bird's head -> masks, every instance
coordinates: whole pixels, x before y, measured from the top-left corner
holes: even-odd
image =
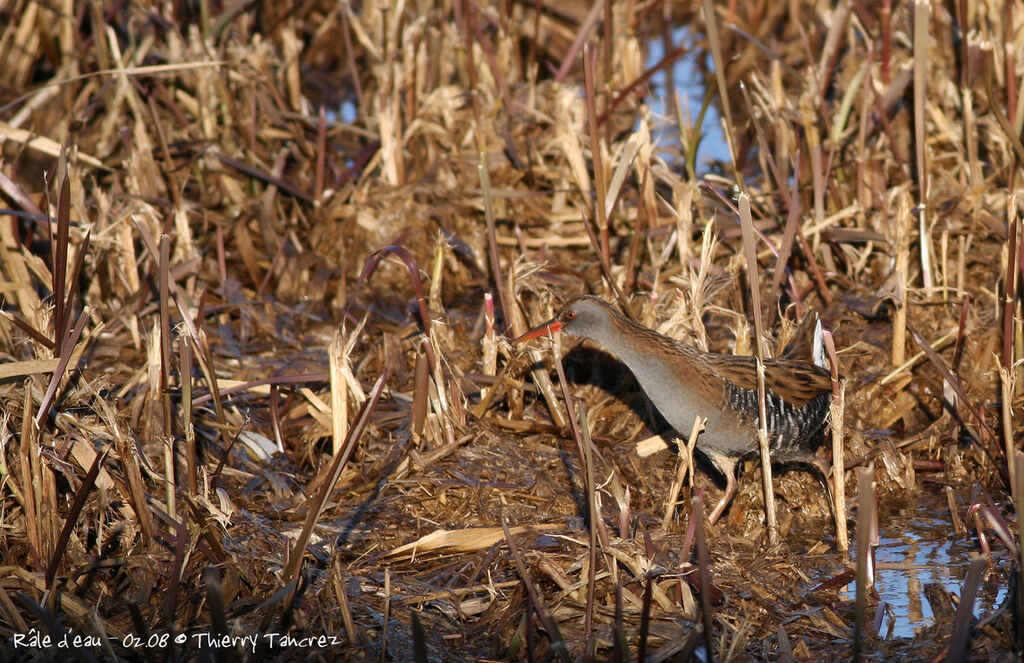
[[[589,295],[576,298],[565,305],[551,320],[528,331],[515,340],[516,344],[555,332],[561,331],[570,335],[584,337],[599,341],[606,329],[610,328],[615,313],[612,307],[599,298]]]

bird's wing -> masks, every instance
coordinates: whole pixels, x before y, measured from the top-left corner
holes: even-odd
[[[793,406],[800,408],[823,391],[831,389],[830,375],[825,370],[805,361],[779,358],[765,360],[765,383],[767,390]],[[714,363],[714,370],[722,378],[740,388],[757,391],[757,380],[756,363],[754,357],[719,355]]]

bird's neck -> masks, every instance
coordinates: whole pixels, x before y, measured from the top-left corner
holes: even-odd
[[[631,369],[636,375],[659,364],[671,363],[682,369],[692,365],[699,352],[696,348],[657,333],[622,316],[617,315],[610,317],[610,324],[592,338],[613,353]]]

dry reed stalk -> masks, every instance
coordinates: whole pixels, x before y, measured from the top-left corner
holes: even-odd
[[[1005,271],[1003,280],[1002,333],[1002,340],[1001,365],[1004,370],[1011,371],[1014,361],[1014,339],[1015,335],[1014,312],[1018,288],[1016,263],[1019,245],[1024,245],[1024,226],[1018,215],[1018,208],[1016,196],[1011,196],[1008,202],[1008,239],[1005,252]]]
[[[986,443],[986,453],[990,452],[988,445],[994,441],[994,435],[986,423],[983,414],[967,397],[960,379],[952,373],[934,349],[920,334],[913,326],[907,326],[915,341],[924,352],[930,361],[959,399],[958,402],[963,404],[978,424],[978,432],[974,433],[968,427],[968,431],[977,441]]]
[[[949,266],[948,262],[949,252],[949,229],[944,229],[940,236],[940,252],[941,274],[941,286],[943,303],[948,303],[949,299]]]
[[[346,635],[349,643],[355,644],[360,642],[360,635],[355,625],[348,596],[348,592],[344,582],[344,573],[341,568],[341,562],[337,559],[332,560],[330,576],[331,580],[331,587],[342,613],[342,619],[344,626]]]
[[[198,457],[196,447],[195,425],[192,401],[192,370],[193,359],[192,346],[189,339],[179,335],[179,372],[181,387],[181,420],[184,436],[186,459],[186,472],[189,495],[192,499],[196,499],[198,492]]]
[[[67,330],[70,313],[69,308],[69,296],[66,292],[67,285],[68,253],[70,246],[70,188],[66,160],[62,158],[60,165],[64,171],[59,190],[56,223],[56,233],[51,235],[51,258],[53,266],[51,270],[52,290],[54,301],[53,341],[55,347],[60,347]]]
[[[1015,389],[1016,375],[1012,372],[1003,367],[999,367],[1001,399],[1001,415],[1006,463],[1011,489],[1017,486],[1015,454],[1016,444],[1014,433],[1013,410],[1012,405]]]
[[[611,178],[607,185],[604,202],[604,215],[606,219],[610,219],[623,194],[623,187],[626,182],[626,177],[634,166],[636,171],[641,170],[641,164],[650,163],[651,144],[649,135],[646,131],[644,126],[639,131],[631,135],[613,151],[609,166],[614,166]],[[640,190],[645,200],[654,208],[654,193],[649,186],[641,186]],[[643,179],[637,171],[638,181]]]
[[[844,434],[846,381],[839,378],[839,366],[833,337],[830,332],[823,332],[823,341],[829,361],[833,391],[828,420],[832,439],[831,449],[832,453],[833,483],[833,510],[835,522],[837,549],[845,554],[849,548],[847,521],[846,515]]]
[[[76,493],[74,502],[67,514],[52,554],[46,568],[45,581],[47,588],[54,589],[54,583],[61,562],[65,555],[72,532],[79,523],[79,519],[85,506],[101,468],[102,463],[108,452],[104,450],[101,454],[96,454],[93,461]]]
[[[486,166],[487,161],[485,152],[481,152],[479,156],[480,162],[478,169],[487,227],[488,253],[489,262],[491,270],[492,286],[498,297],[499,307],[507,325],[508,315],[508,308],[505,300],[503,288],[504,280],[501,269],[500,254],[497,242],[497,235],[489,173]]]
[[[425,353],[419,352],[415,358],[412,415],[412,427],[411,431],[414,443],[419,446],[424,435],[430,395],[428,382],[429,378],[427,361]]]
[[[696,161],[699,146],[702,136],[702,129],[707,112],[711,105],[713,98],[713,89],[707,85],[701,107],[697,116],[691,124],[682,115],[680,110],[677,114],[677,125],[680,130],[680,138],[685,157],[685,164],[688,182],[694,184],[698,181]],[[679,110],[681,106],[677,100],[675,106]],[[685,52],[680,52],[676,57],[681,57]]]
[[[594,462],[592,450],[592,442],[586,418],[586,411],[581,403],[575,403],[579,409],[580,417],[575,416],[576,410],[565,374],[558,342],[553,342],[554,362],[563,396],[571,430],[578,449],[582,473],[584,477],[584,490],[587,501],[588,531],[588,559],[586,564],[587,578],[587,589],[584,616],[584,628],[588,653],[593,654],[592,647],[596,644],[592,637],[591,628],[593,617],[593,609],[598,539],[598,533],[604,522],[599,520],[600,513],[596,503],[597,497],[596,483],[594,479]]]
[[[556,621],[548,614],[533,582],[513,536],[504,517],[500,520],[506,541],[516,565],[522,583],[527,593],[532,610],[540,619],[548,635],[554,655],[558,657],[563,663],[571,663],[572,659]],[[532,650],[528,649],[528,656],[532,657]],[[531,632],[528,628],[527,633]]]
[[[883,376],[879,381],[879,385],[886,385],[895,381],[927,357],[927,353],[922,350],[906,360]],[[930,344],[933,349],[938,351],[943,349],[959,337],[959,333],[958,329],[954,328],[948,331]]]
[[[953,663],[964,660],[970,638],[971,624],[974,618],[974,604],[986,565],[986,558],[975,553],[971,555],[971,559],[957,609],[951,637],[947,650],[946,663]]]
[[[895,297],[896,309],[893,315],[893,326],[891,360],[893,366],[898,366],[904,363],[906,347],[906,331],[907,319],[909,263],[909,248],[911,219],[909,203],[905,194],[898,197],[895,227],[895,236],[892,244],[896,253],[895,260],[894,275],[896,280],[895,289]]]
[[[344,361],[347,369],[348,357],[344,350],[345,342],[342,337],[343,332],[339,329],[334,335],[329,345],[328,350],[330,382],[330,400],[332,444],[332,456],[338,455],[348,434],[347,399],[347,385],[342,366]]]
[[[665,502],[665,511],[660,528],[667,531],[679,503],[678,498],[688,470],[690,474],[690,484],[692,488],[694,467],[693,450],[699,435],[704,429],[706,422],[706,418],[696,417],[686,445],[678,445],[678,458],[676,464],[676,470],[669,491],[668,498]]]
[[[623,663],[628,656],[629,647],[623,617],[622,594],[622,589],[621,580],[616,576],[615,592],[614,597],[614,609],[612,631],[612,650],[611,661],[614,663]]]
[[[698,570],[700,585],[700,596],[701,616],[707,661],[713,661],[713,644],[714,640],[713,631],[713,618],[711,598],[711,592],[713,587],[711,577],[710,562],[704,529],[704,514],[703,501],[699,495],[692,499],[692,519],[695,524],[695,537],[697,552]]]
[[[212,400],[216,417],[220,425],[221,440],[227,448],[231,446],[230,434],[219,382],[216,376],[216,369],[211,348],[205,331],[197,328],[195,336],[190,339],[194,347],[194,354],[199,363],[205,381],[210,393],[208,400]],[[197,405],[203,399],[195,399],[191,405]],[[185,316],[186,323],[189,316]]]
[[[288,611],[294,598],[298,579],[298,575],[312,531],[324,509],[340,475],[357,444],[369,424],[370,417],[377,405],[387,379],[387,373],[383,373],[374,384],[356,416],[343,446],[334,456],[325,479],[320,486],[318,493],[307,501],[307,514],[303,527],[290,552],[287,564],[281,573],[284,586],[291,587],[287,594],[284,610]],[[268,626],[271,614],[268,610],[264,618],[263,629]]]
[[[439,555],[448,555],[456,553],[474,552],[491,548],[504,540],[504,530],[499,527],[472,527],[455,530],[435,530],[411,542],[399,546],[384,553],[382,558],[390,562],[406,559],[411,561]],[[519,525],[510,529],[513,535],[534,534],[539,532],[560,530],[564,527],[559,524]],[[564,576],[560,576],[560,571],[551,572],[552,579],[563,589],[573,584]],[[514,581],[510,586],[520,584]]]
[[[57,347],[58,362],[48,382],[46,391],[43,395],[36,415],[35,426],[40,427],[47,416],[57,396],[57,391],[65,374],[70,366],[76,365],[85,347],[76,347],[81,336],[85,325],[88,319],[88,311],[83,311],[79,316],[74,328],[63,333],[61,344]]]
[[[690,324],[696,337],[696,344],[703,350],[708,350],[708,335],[702,318],[705,312],[708,283],[718,246],[718,242],[714,220],[710,218],[703,228],[700,253],[700,261],[696,279],[690,278]]]
[[[597,54],[589,45],[584,45],[583,54],[585,97],[585,105],[587,116],[596,199],[594,209],[600,243],[599,255],[602,263],[606,266],[610,264],[609,227],[608,204],[608,183],[605,178],[605,170],[603,146],[598,130],[595,94],[595,75],[594,71]]]
[[[735,141],[736,141],[735,126],[732,115],[729,96],[729,90],[726,80],[726,60],[722,53],[721,41],[714,4],[711,0],[702,0],[702,14],[713,61],[719,100],[722,106],[725,138],[728,146],[736,185],[742,188],[741,176],[737,168],[738,156]]]
[[[59,157],[63,151],[63,145],[57,141],[30,131],[16,128],[0,120],[0,145],[8,141],[19,144],[27,148],[53,158]],[[79,151],[76,157],[80,165],[102,170],[109,170],[100,159],[86,153]]]
[[[618,522],[618,537],[623,540],[628,540],[630,533],[630,526],[632,519],[632,513],[630,505],[631,497],[631,493],[630,486],[623,487],[616,473],[614,471],[610,476],[607,482],[607,488],[611,493],[618,509],[618,513],[619,517]]]
[[[157,382],[151,386],[152,393],[158,398],[162,408],[162,431],[161,439],[164,451],[164,469],[166,482],[166,497],[167,513],[173,516],[177,513],[175,501],[175,482],[173,419],[170,395],[171,375],[171,336],[169,291],[170,275],[169,236],[161,233],[159,246],[158,275],[159,325],[155,345],[159,350],[158,359],[159,373]]]
[[[959,535],[965,534],[967,530],[959,513],[954,492],[952,486],[946,486],[945,492],[947,499],[947,503],[954,532]]]
[[[694,277],[690,261],[693,251],[692,243],[693,239],[693,215],[694,197],[697,189],[692,185],[681,183],[673,189],[673,204],[676,214],[677,255],[683,272],[692,283]]]
[[[1016,482],[1011,486],[1013,502],[1016,514],[1018,513],[1016,537],[1016,581],[1019,587],[1024,580],[1024,519],[1018,515],[1024,512],[1024,452],[1017,450],[1013,458]],[[1018,591],[1016,598],[1014,627],[1015,631],[1015,643],[1018,647],[1024,639],[1024,593]]]
[[[1004,3],[1002,9],[1003,28],[1002,32],[1003,46],[1001,50],[1003,57],[1004,80],[1006,88],[1005,93],[1005,103],[1008,117],[1014,121],[1018,136],[1021,130],[1021,119],[1018,115],[1017,108],[1019,101],[1015,93],[1017,84],[1015,73],[1015,59],[1011,54],[1012,50],[1010,37],[1011,31],[1010,26],[1014,26],[1014,15],[1012,5]]]
[[[788,209],[782,242],[779,248],[771,287],[768,298],[769,308],[768,325],[773,324],[777,308],[774,304],[778,298],[782,282],[786,276],[787,267],[799,226],[800,206],[798,191],[798,177],[793,177],[790,192],[786,199]],[[794,173],[799,173],[800,167],[800,153],[796,154],[793,166]]]
[[[653,589],[655,585],[655,578],[649,574],[645,574],[643,578],[644,586],[643,602],[641,612],[641,620],[639,634],[639,639],[637,656],[638,660],[647,660],[646,654],[648,645]]]
[[[388,636],[390,631],[392,591],[391,584],[391,571],[389,567],[384,567],[384,580],[383,584],[384,602],[381,635],[379,663],[385,663],[387,659],[388,643]]]
[[[32,381],[27,379],[24,383],[24,400],[22,410],[21,442],[19,452],[19,460],[22,476],[22,486],[26,494],[25,507],[25,530],[29,548],[30,563],[39,571],[43,568],[43,558],[47,557],[50,551],[49,543],[46,533],[52,531],[40,520],[44,517],[41,508],[41,483],[43,469],[40,465],[39,429],[32,414],[33,408]]]
[[[596,584],[599,521],[602,516],[597,502],[598,494],[595,476],[593,445],[590,433],[586,407],[581,403],[577,403],[577,412],[576,423],[579,433],[578,442],[581,448],[580,460],[585,482],[584,489],[587,501],[588,539],[588,555],[585,568],[586,576],[586,588],[584,612],[585,656],[592,657],[598,642],[592,631],[593,625]],[[567,400],[567,409],[571,410],[571,406]],[[560,379],[564,378],[560,370]]]
[[[606,271],[656,301],[670,301],[679,286],[702,348],[722,342],[721,317],[735,316],[738,228],[724,228],[720,252],[706,242],[699,275],[688,226],[721,213],[716,200],[691,195],[682,220],[681,181],[696,182],[700,126],[668,100],[685,147],[678,155],[668,140],[624,171],[628,127],[665,136],[644,104],[647,83],[691,46],[674,44],[676,26],[702,8],[626,2],[586,6],[539,4],[301,8],[288,14],[201,2],[198,20],[167,12],[150,21],[131,4],[117,18],[139,27],[127,38],[97,4],[76,15],[68,0],[57,11],[18,0],[0,34],[4,86],[0,122],[6,140],[0,190],[17,213],[0,222],[0,287],[7,298],[0,324],[0,398],[23,437],[3,459],[27,507],[6,490],[8,590],[0,595],[0,619],[11,628],[149,636],[188,623],[222,633],[244,623],[245,594],[269,596],[268,607],[282,602],[264,561],[282,556],[262,519],[270,503],[287,513],[305,497],[279,479],[308,471],[303,455],[329,428],[325,370],[283,367],[284,362],[327,362],[322,346],[370,247],[401,241],[420,264],[434,255],[428,311],[450,313],[451,333],[353,347],[352,370],[393,369],[395,394],[413,394],[412,426],[443,445],[414,458],[388,443],[410,428],[404,402],[373,416],[381,434],[345,471],[355,482],[335,496],[341,516],[374,497],[332,559],[306,557],[315,577],[328,565],[346,570],[333,589],[380,582],[383,563],[369,552],[408,532],[403,523],[453,522],[468,490],[479,504],[470,517],[485,525],[496,504],[565,512],[564,472],[538,469],[539,455],[516,450],[527,431],[552,428],[526,422],[514,376],[527,357],[507,361],[474,412],[519,428],[510,433],[475,425],[472,447],[451,449],[436,412],[461,425],[458,377],[482,365],[482,349],[466,323],[477,314],[488,237],[480,220],[479,155],[485,154],[495,215],[501,261],[527,250],[547,266],[500,283],[512,309],[516,291],[585,290],[604,275],[578,219],[595,194],[580,135],[599,138],[615,234],[631,243],[624,267]],[[898,104],[910,91],[915,26],[905,6],[884,2],[873,12],[844,2],[823,15],[805,2],[752,14],[740,5],[712,16],[728,61],[705,73],[709,50],[703,35],[693,33],[698,65],[706,80],[705,111],[716,93],[712,75],[749,85],[748,104],[726,123],[733,158],[757,209],[756,230],[775,246],[799,240],[803,257],[777,260],[769,311],[782,288],[793,303],[830,291],[840,300],[841,339],[865,339],[845,367],[852,384],[871,383],[886,372],[873,349],[886,325],[876,303],[895,254],[861,238],[891,233],[889,195],[911,179],[937,228],[935,279],[976,300],[969,335],[960,330],[949,371],[972,397],[967,418],[996,411],[991,355],[1003,358],[991,311],[1002,314],[993,267],[1008,242],[1002,221],[1020,157],[1021,85],[1012,77],[1019,13],[988,1],[955,3],[956,29],[932,32],[925,107],[927,193],[907,167],[914,106]],[[388,648],[415,657],[439,655],[437,643],[417,632],[435,629],[456,656],[484,641],[519,642],[520,659],[534,656],[535,622],[520,592],[505,592],[516,572],[495,545],[490,550],[390,562]],[[176,363],[192,348],[204,376],[192,390],[195,441],[211,462],[209,496],[187,503],[193,541],[151,500],[162,481],[141,454],[133,430],[160,432],[159,392],[147,392],[140,328],[159,318],[159,236],[170,233],[166,304],[172,325],[183,320]],[[842,646],[824,636],[851,616],[782,599],[779,611],[747,611],[745,594],[722,605],[718,622],[737,626],[714,639],[719,659],[785,657],[788,643],[836,659]],[[40,203],[42,173],[66,144],[106,162],[82,177],[72,170],[64,297],[40,305],[56,288]],[[312,613],[339,632],[348,612],[352,630],[375,635],[348,643],[340,657],[377,658],[382,594],[353,592],[346,602],[314,588],[279,623],[291,633],[317,633]],[[938,370],[947,401],[960,397],[940,369],[914,363],[890,381],[904,419],[894,428],[902,454],[945,424],[927,376]],[[63,523],[48,512],[71,504],[96,453],[87,439],[114,440],[79,518],[90,536],[74,531],[60,568],[88,568],[89,584],[56,578],[65,591],[44,597],[44,572]],[[271,395],[271,421],[255,416],[247,435],[273,424],[281,438],[306,440],[266,467],[230,450],[245,414],[262,410],[269,385],[297,384],[297,397]],[[669,485],[675,470],[615,455],[616,476],[632,485],[616,493],[620,534],[628,528],[630,491],[637,522],[664,509],[644,497],[657,482]],[[595,606],[591,631],[636,639],[645,592],[600,570],[596,592],[616,590],[619,616]],[[645,648],[653,660],[690,656],[704,628],[661,646],[679,604],[661,605],[659,581],[650,577]],[[537,592],[575,650],[583,654],[583,608],[540,585]],[[761,579],[736,569],[745,552],[740,533],[716,557],[715,574],[763,599]],[[580,51],[586,43],[599,55],[593,105],[598,131],[588,131]],[[401,300],[381,279],[372,332],[399,324]],[[523,620],[475,620],[465,588],[491,590],[497,614],[524,614]],[[589,577],[588,551],[560,539],[546,556],[559,571],[576,564]],[[927,454],[970,478],[986,459],[938,446]],[[661,38],[667,54],[656,66],[633,74],[630,48]],[[1008,639],[1001,621],[973,633],[975,649],[999,657]],[[847,394],[859,428],[885,428],[861,389]],[[950,329],[938,307],[913,309],[930,343]],[[592,418],[597,451],[620,435],[621,417]],[[168,573],[133,567],[129,586],[116,576],[138,549]],[[80,339],[65,353],[54,332],[72,330],[82,308],[90,311]],[[418,596],[445,603],[444,586],[460,598],[438,611],[410,613]],[[626,547],[632,566],[607,552],[604,559],[642,577],[652,568]],[[125,588],[121,612],[94,592],[103,587]],[[665,192],[673,192],[675,239],[663,224]],[[49,407],[38,407],[52,372],[61,374]],[[969,426],[995,458],[1006,445]],[[250,544],[227,555],[221,542],[241,534]],[[38,445],[38,491],[31,484],[30,445]],[[814,205],[806,230],[793,225],[801,205]],[[1020,359],[1024,338],[1013,321],[1011,356]],[[680,546],[670,538],[647,548],[659,556]],[[437,260],[439,226],[453,253]],[[681,269],[666,262],[666,241],[680,254]],[[273,501],[246,498],[269,482]],[[625,252],[610,235],[609,265]],[[596,657],[605,659],[612,644],[599,639]],[[197,308],[196,288],[215,283]],[[385,491],[369,489],[379,475],[389,480]],[[64,356],[77,373],[55,369]],[[930,646],[920,636],[898,646]],[[143,216],[144,231],[123,220]],[[341,122],[329,117],[343,103]]]
[[[824,220],[825,174],[823,164],[823,149],[821,143],[821,137],[817,127],[816,115],[810,97],[802,97],[800,107],[808,148],[807,158],[811,168],[812,176],[814,221],[816,226],[820,225]],[[830,266],[834,272],[834,265]],[[830,257],[827,252],[823,254]]]
[[[917,185],[919,202],[917,207],[922,286],[929,291],[934,287],[931,230],[927,221],[927,208],[929,197],[930,177],[925,119],[927,86],[929,71],[929,53],[932,40],[929,29],[931,13],[931,0],[914,0],[913,11],[914,115]]]
[[[636,321],[627,297],[620,287],[614,276],[611,263],[605,261],[603,249],[598,238],[590,224],[585,217],[582,217],[582,224],[587,233],[591,244],[598,258],[604,282],[609,290],[613,292],[621,307],[625,315],[631,320]]]
[[[453,401],[448,392],[448,384],[445,379],[442,370],[442,363],[436,359],[440,352],[435,328],[428,334],[423,343],[424,353],[428,360],[428,365],[433,367],[429,389],[433,413],[437,418],[445,444],[451,446],[456,444],[453,420],[453,409],[450,405]]]
[[[496,376],[498,345],[495,329],[495,319],[494,300],[491,293],[484,293],[484,321],[485,329],[481,341],[481,352],[482,356],[481,369],[483,374],[489,376]],[[488,387],[482,387],[481,392],[481,400],[486,399],[489,391]]]
[[[743,250],[745,255],[755,333],[754,352],[757,364],[757,382],[759,419],[758,438],[759,442],[768,545],[774,547],[778,542],[778,534],[768,431],[768,418],[766,410],[766,391],[764,369],[765,347],[759,287],[760,280],[757,265],[755,243],[749,196],[745,193],[739,193],[739,214],[743,236]]]
[[[27,509],[29,504],[23,491],[19,486],[18,478],[12,471],[8,464],[7,457],[8,448],[13,448],[14,437],[8,427],[10,423],[10,412],[4,412],[0,417],[0,484],[8,488],[16,502],[20,505],[23,511]]]
[[[854,633],[852,656],[855,661],[859,661],[863,653],[864,644],[863,633],[867,607],[868,591],[874,584],[874,547],[877,543],[877,506],[874,485],[874,473],[873,466],[858,469],[858,497],[856,587]]]

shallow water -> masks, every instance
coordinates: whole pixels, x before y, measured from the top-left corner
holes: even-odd
[[[976,534],[968,523],[968,533],[957,536],[954,530],[945,494],[938,488],[931,487],[901,495],[896,500],[879,503],[879,545],[875,551],[876,571],[875,587],[881,600],[890,606],[878,633],[883,637],[914,637],[915,631],[932,623],[933,612],[923,590],[927,583],[937,583],[956,596],[960,597],[972,553],[980,552]],[[979,619],[994,611],[1006,600],[1008,583],[1006,576],[1011,562],[1007,551],[989,534],[992,558],[974,605],[974,614]],[[855,600],[855,586],[851,583],[846,589],[844,598]],[[962,505],[957,505],[962,519],[966,510]]]

